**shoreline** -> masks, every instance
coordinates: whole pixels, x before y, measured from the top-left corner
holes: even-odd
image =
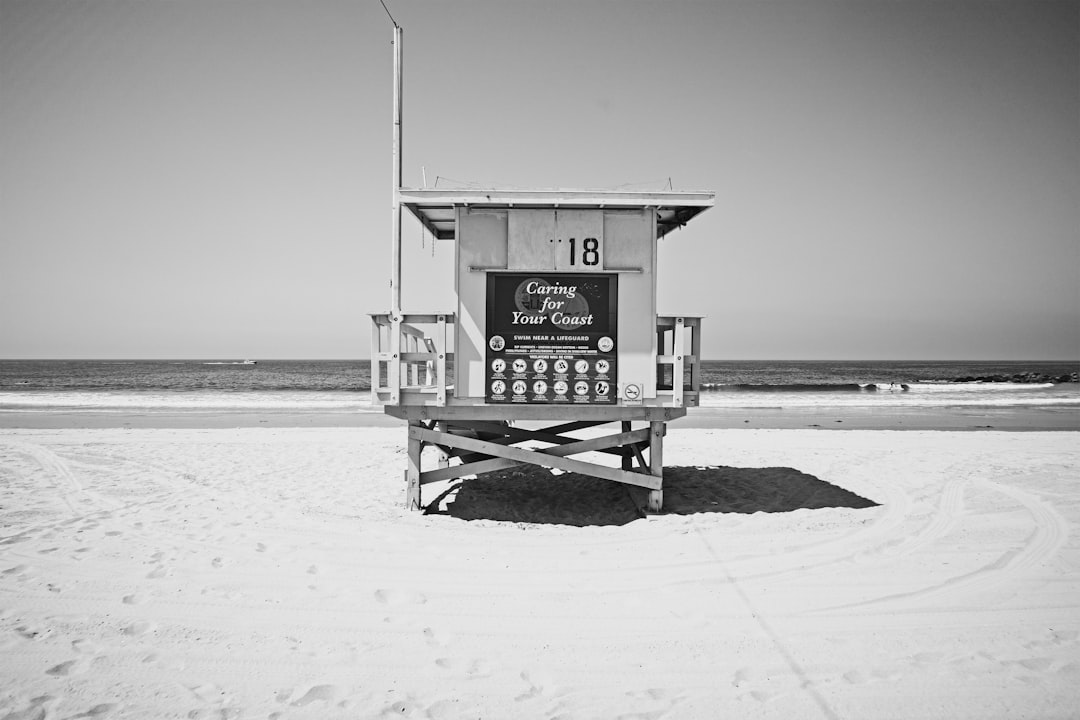
[[[973,431],[984,430],[1017,432],[1080,431],[1080,409],[1074,407],[1016,406],[944,406],[935,408],[819,406],[814,407],[762,408],[758,407],[736,408],[698,407],[689,409],[687,416],[670,422],[673,429],[764,429]],[[325,427],[404,427],[405,422],[376,411],[349,412],[251,411],[176,412],[162,411],[124,412],[53,411],[45,412],[0,410],[0,429],[43,429],[156,428],[185,429]]]

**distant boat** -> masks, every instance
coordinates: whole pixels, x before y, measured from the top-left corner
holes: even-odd
[[[252,365],[257,364],[257,361],[248,359],[246,359],[239,364],[248,365]]]

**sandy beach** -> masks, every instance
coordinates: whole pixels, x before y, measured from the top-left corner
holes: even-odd
[[[0,718],[530,718],[1068,718],[1080,704],[1080,436],[1072,432],[731,429],[672,425],[665,447],[665,514],[642,518],[619,485],[543,471],[477,478],[458,487],[426,486],[424,501],[440,499],[429,515],[403,511],[404,434],[401,426],[268,427],[256,418],[245,427],[153,427],[129,417],[127,426],[6,427],[0,439]]]

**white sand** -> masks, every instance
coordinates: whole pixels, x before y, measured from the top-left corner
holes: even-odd
[[[673,429],[664,448],[666,464],[793,468],[881,504],[877,507],[801,509],[783,513],[670,515],[602,527],[507,523],[404,512],[404,430],[400,428],[246,429],[230,430],[0,430],[0,719],[107,718],[791,718],[1076,718],[1080,704],[1080,434]]]

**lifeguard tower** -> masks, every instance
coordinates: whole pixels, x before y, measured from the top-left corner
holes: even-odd
[[[702,317],[657,315],[657,241],[714,204],[712,192],[657,192],[404,189],[400,185],[400,27],[395,26],[395,149],[392,311],[372,314],[371,370],[373,401],[384,405],[384,412],[408,422],[406,505],[422,509],[422,487],[431,483],[528,464],[589,475],[647,490],[647,509],[659,512],[663,501],[663,443],[667,424],[698,404]],[[455,241],[454,306],[419,313],[401,309],[401,210],[406,209],[437,239]],[[618,423],[607,435],[573,436],[580,430]],[[438,447],[436,467],[421,467],[426,446]],[[572,457],[588,453],[591,460]]]

